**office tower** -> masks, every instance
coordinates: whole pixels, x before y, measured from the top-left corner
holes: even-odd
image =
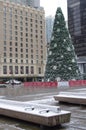
[[[76,55],[78,56],[79,64],[81,64],[81,68],[84,70],[81,72],[86,73],[86,0],[67,0],[68,8],[68,23],[69,31],[71,35],[75,49]]]
[[[70,33],[72,37],[75,48],[75,49],[77,56],[86,56],[86,12],[85,14],[86,10],[86,1],[84,0],[68,0],[68,25]]]
[[[50,16],[47,16],[46,19],[46,37],[47,43],[50,43],[52,33],[54,20],[54,17]]]
[[[19,4],[15,4],[11,2],[6,2],[0,1],[0,78],[15,78],[20,79],[18,78],[24,79],[24,78],[31,81],[36,80],[38,80],[44,76],[45,65],[46,61],[46,53],[45,26],[45,14],[43,10],[41,10],[29,7],[30,6],[24,6]]]

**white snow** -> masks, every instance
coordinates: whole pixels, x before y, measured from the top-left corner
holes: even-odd
[[[53,106],[41,104],[36,104],[35,102],[33,103],[29,102],[31,103],[20,102],[16,101],[5,100],[1,99],[3,100],[0,99],[0,108],[6,109],[7,110],[11,110],[19,112],[24,112],[24,113],[37,115],[45,117],[49,117],[68,113],[70,112],[66,111],[61,110],[59,106]]]

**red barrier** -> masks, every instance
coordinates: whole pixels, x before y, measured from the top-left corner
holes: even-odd
[[[27,87],[57,87],[58,85],[58,83],[56,82],[24,82],[24,86]]]
[[[70,82],[69,80],[69,85],[70,87],[81,86],[86,86],[86,80],[77,80],[75,81],[71,80]]]

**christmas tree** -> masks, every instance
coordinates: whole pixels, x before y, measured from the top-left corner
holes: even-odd
[[[64,80],[80,79],[80,72],[77,64],[76,57],[73,44],[72,43],[70,35],[66,26],[66,22],[65,21],[64,16],[60,7],[58,8],[57,9],[54,22],[53,31],[50,44],[48,53],[46,66],[44,80],[47,81]]]

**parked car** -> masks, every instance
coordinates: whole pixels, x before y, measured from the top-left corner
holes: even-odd
[[[11,80],[4,82],[7,84],[17,85],[21,84],[21,81],[19,81],[14,79],[12,80],[11,78]]]

